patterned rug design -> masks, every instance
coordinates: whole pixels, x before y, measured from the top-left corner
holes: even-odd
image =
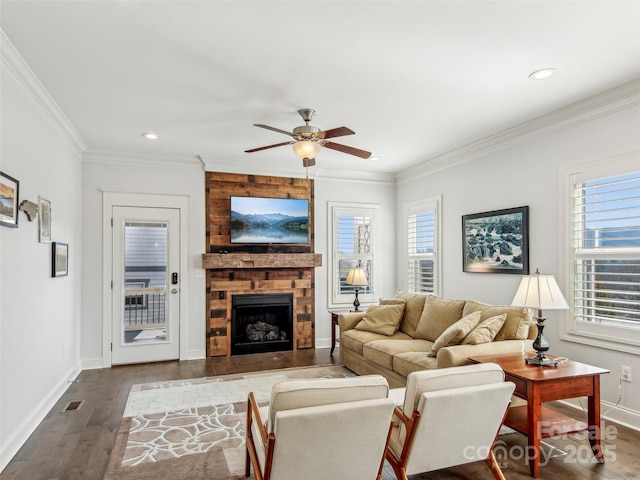
[[[316,378],[354,376],[352,372],[341,366],[327,366],[286,369],[256,373],[134,385],[130,392],[119,431],[104,478],[108,480],[147,479],[195,479],[214,478],[222,480],[244,478],[246,404],[248,393],[253,391],[261,405],[268,403],[272,386],[277,382],[297,378]]]

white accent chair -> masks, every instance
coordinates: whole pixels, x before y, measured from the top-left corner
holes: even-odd
[[[509,406],[515,385],[504,381],[504,373],[498,364],[481,364],[413,372],[408,375],[406,388],[392,389],[390,395],[396,402],[395,416],[396,420],[387,449],[386,459],[391,465],[398,479],[407,480],[407,475],[432,471],[482,460],[486,462],[494,477],[499,480],[505,480],[493,451],[493,447]]]
[[[333,478],[355,480],[380,480],[386,448],[392,424],[394,401],[388,397],[389,389],[386,379],[379,374],[357,377],[283,381],[273,386],[269,406],[259,407],[253,392],[249,394],[247,413],[246,442],[246,476],[249,477],[252,464],[256,480],[309,480]]]

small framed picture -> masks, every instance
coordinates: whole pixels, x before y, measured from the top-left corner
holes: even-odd
[[[68,274],[69,249],[68,244],[59,242],[52,242],[52,277],[56,277],[67,276]]]
[[[0,171],[0,225],[16,228],[18,227],[19,186],[19,181],[12,177]]]
[[[39,197],[39,208],[38,206],[39,217],[38,221],[39,227],[39,242],[44,243],[51,243],[51,227],[52,223],[51,208],[51,202],[45,198]]]
[[[466,215],[462,216],[463,272],[514,274],[529,275],[528,217],[528,206],[513,208]]]

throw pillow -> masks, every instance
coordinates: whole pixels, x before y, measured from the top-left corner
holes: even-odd
[[[458,344],[479,324],[481,315],[480,312],[474,312],[461,319],[446,329],[434,343],[427,355],[430,357],[436,357],[438,351],[444,347]]]
[[[427,296],[426,294],[410,293],[399,291],[395,293],[395,298],[405,300],[406,303],[404,315],[400,327],[401,331],[413,337],[415,336],[416,327],[417,325],[423,310]]]
[[[463,317],[463,308],[465,304],[465,300],[451,300],[431,295],[427,297],[424,308],[416,329],[415,338],[427,340],[435,342],[442,333],[450,326]]]
[[[395,299],[397,298],[390,299],[380,298],[379,300],[379,304],[382,305],[405,305],[405,310],[406,308],[406,300],[402,299]]]
[[[492,342],[505,322],[507,314],[501,314],[481,321],[462,341],[461,344],[467,344],[474,345]]]
[[[482,314],[482,320],[504,313],[508,315],[507,316],[504,324],[496,336],[495,341],[508,340],[512,339],[521,340],[527,339],[532,318],[531,312],[528,308],[505,306],[496,306],[472,300],[468,300],[465,305],[462,315],[466,315],[474,311],[480,311]]]
[[[369,306],[361,321],[353,328],[360,330],[391,336],[397,331],[405,308],[403,304],[395,305],[373,305]]]

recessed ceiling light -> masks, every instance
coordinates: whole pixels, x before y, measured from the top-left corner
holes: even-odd
[[[546,68],[534,72],[529,75],[529,78],[533,80],[542,80],[546,79],[550,77],[555,73],[556,69],[554,68]]]
[[[142,133],[142,137],[143,137],[150,140],[155,140],[159,138],[158,135],[157,135],[153,133]]]
[[[379,161],[380,157],[373,155],[368,158],[371,161]]]

